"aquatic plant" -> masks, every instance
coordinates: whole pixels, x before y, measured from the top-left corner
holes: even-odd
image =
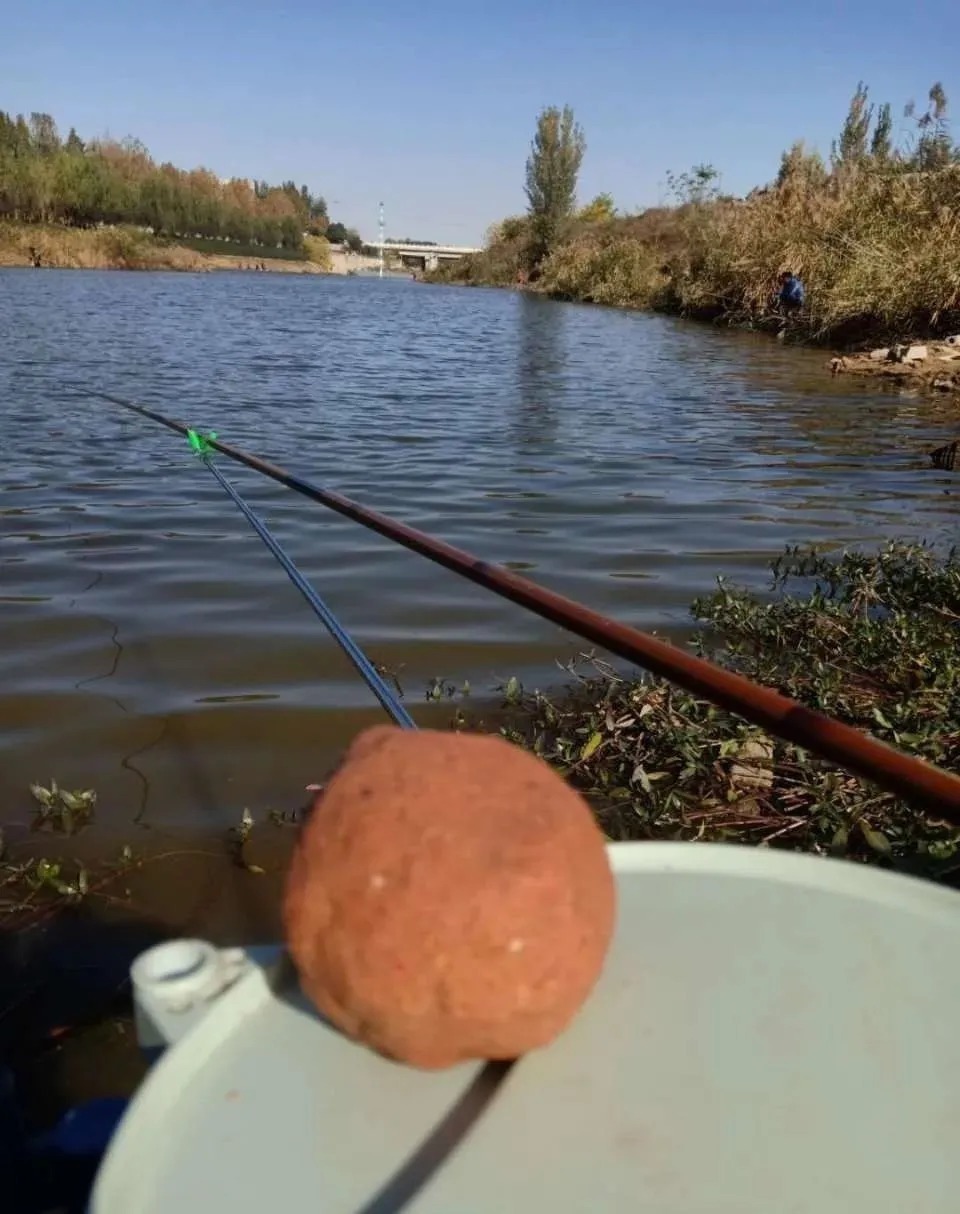
[[[48,827],[58,830],[65,834],[72,834],[88,824],[92,817],[97,798],[95,790],[77,790],[72,792],[59,787],[55,779],[48,788],[36,783],[30,786],[30,791],[36,805],[35,816],[35,825],[39,830]]]

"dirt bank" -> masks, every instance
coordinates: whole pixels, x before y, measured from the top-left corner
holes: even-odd
[[[220,255],[198,254],[202,263],[191,268],[202,271],[227,270],[240,270],[256,272],[274,272],[298,274],[324,274],[332,271],[308,261],[295,261],[277,258],[266,258],[258,260],[247,257]]]
[[[159,240],[139,229],[125,227],[78,229],[55,226],[0,225],[0,267],[26,267],[68,269],[172,270],[194,272],[224,270],[297,274],[317,274],[331,271],[317,262],[276,257],[207,253]]]
[[[241,271],[292,274],[330,274],[343,276],[375,273],[379,267],[379,258],[355,253],[324,244],[314,257],[301,260],[277,257],[201,252],[188,247],[157,240],[148,233],[130,228],[73,229],[54,226],[44,227],[0,224],[0,267],[21,267],[85,269],[169,270],[190,272]]]
[[[376,271],[379,266],[379,261],[376,257],[355,253],[338,248],[330,248],[330,272],[341,275],[348,275]]]

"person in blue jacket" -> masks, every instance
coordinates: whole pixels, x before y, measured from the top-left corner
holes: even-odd
[[[805,292],[803,284],[799,278],[791,271],[784,271],[780,276],[780,288],[778,296],[778,304],[784,316],[788,318],[795,316],[802,310],[805,299]]]

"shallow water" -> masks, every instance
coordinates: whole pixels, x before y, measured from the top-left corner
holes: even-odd
[[[324,773],[346,739],[380,714],[365,688],[232,504],[178,436],[111,405],[76,393],[84,384],[134,398],[277,460],[302,474],[635,624],[677,635],[689,626],[688,604],[720,575],[761,586],[768,561],[787,544],[872,543],[893,535],[952,541],[958,520],[955,475],[926,469],[924,454],[956,429],[944,407],[829,377],[824,354],[782,348],[770,341],[649,316],[550,302],[516,293],[435,288],[399,281],[272,276],[0,271],[0,412],[6,449],[0,468],[0,804],[8,816],[26,816],[26,782],[44,776],[99,789],[100,819],[119,828],[223,828],[247,805],[256,812],[297,803],[303,784]],[[395,670],[422,721],[446,719],[450,708],[426,709],[423,690],[433,676],[467,680],[482,694],[510,675],[541,686],[559,681],[555,660],[575,652],[576,641],[553,627],[240,467],[227,472],[372,657]]]

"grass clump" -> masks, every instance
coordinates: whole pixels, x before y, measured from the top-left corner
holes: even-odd
[[[512,713],[505,735],[544,758],[587,798],[608,836],[614,839],[712,840],[774,846],[879,863],[941,879],[960,871],[960,828],[917,809],[789,743],[772,738],[746,722],[658,679],[630,677],[589,657],[567,668],[575,681],[562,696],[526,691],[513,682],[507,697]],[[714,595],[694,604],[694,616],[705,625],[692,644],[722,664],[947,769],[960,771],[960,556],[941,558],[924,546],[890,545],[874,555],[847,553],[835,558],[792,549],[774,564],[774,597],[769,600],[721,583]]]
[[[649,308],[655,306],[662,296],[667,282],[656,247],[634,238],[614,221],[596,227],[592,225],[556,249],[545,262],[539,282],[541,289],[558,298],[618,306]]]

